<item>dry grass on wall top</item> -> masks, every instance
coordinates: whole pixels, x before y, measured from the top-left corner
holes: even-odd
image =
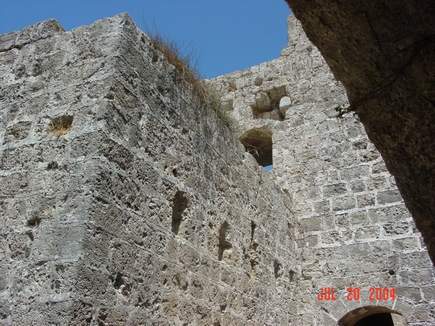
[[[196,70],[191,63],[191,56],[186,56],[181,54],[179,49],[174,42],[164,40],[160,35],[153,34],[149,34],[152,45],[156,50],[162,53],[167,61],[174,66],[179,75],[180,79],[190,85],[191,85],[193,94],[201,106],[205,107],[214,111],[217,115],[229,128],[234,129],[234,122],[230,116],[228,111],[224,110],[222,106],[219,94],[212,87],[208,85],[201,79],[200,75]]]

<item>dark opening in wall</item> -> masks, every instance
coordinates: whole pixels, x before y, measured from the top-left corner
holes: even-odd
[[[375,325],[384,326],[394,326],[394,323],[391,314],[387,313],[381,313],[379,314],[375,314],[364,318],[359,321],[354,325],[357,326],[371,326]]]
[[[73,120],[73,116],[66,115],[64,116],[57,117],[51,120],[48,127],[48,131],[54,134],[59,137],[62,136],[66,135],[70,130],[72,126]]]
[[[284,86],[273,88],[267,91],[257,92],[255,104],[251,107],[254,119],[269,119],[281,121],[285,119],[285,113],[288,108],[287,104],[288,100],[282,101],[282,99],[286,98],[286,87]]]
[[[222,261],[224,254],[225,250],[230,250],[232,247],[231,243],[227,240],[227,235],[230,228],[229,224],[225,221],[221,226],[219,232],[219,238],[218,257],[218,261]]]
[[[114,288],[120,291],[124,296],[128,296],[130,293],[131,285],[126,282],[126,278],[125,277],[122,273],[118,272],[117,272],[115,276],[112,275],[111,278]]]
[[[251,244],[254,240],[255,233],[256,227],[257,227],[255,222],[251,221]]]
[[[251,153],[255,158],[259,164],[264,167],[272,166],[273,162],[272,155],[272,133],[269,129],[262,127],[264,128],[256,128],[249,130],[242,134],[240,138],[241,143],[243,144],[247,152]]]
[[[275,279],[277,279],[282,276],[282,267],[281,263],[277,260],[275,258],[274,263],[274,273]]]
[[[41,218],[37,216],[35,216],[31,217],[28,221],[27,219],[27,226],[32,227],[37,227],[39,226],[41,222]]]
[[[407,325],[405,318],[397,311],[381,306],[364,306],[366,307],[361,307],[349,312],[342,318],[338,322],[338,326],[368,326],[377,325],[382,326]]]
[[[181,191],[177,191],[173,199],[172,210],[172,231],[174,234],[178,234],[179,230],[182,220],[184,211],[185,211],[188,206],[188,200],[185,193]]]
[[[296,272],[292,270],[290,270],[289,273],[289,281],[292,282],[293,282],[295,278]]]
[[[258,264],[258,258],[257,251],[258,245],[255,240],[255,233],[257,226],[255,222],[251,221],[251,237],[249,251],[249,261],[251,269],[250,274],[251,278],[254,278],[256,275],[256,267]]]

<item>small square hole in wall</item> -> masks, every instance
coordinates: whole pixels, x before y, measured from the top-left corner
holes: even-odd
[[[73,121],[73,116],[65,115],[63,116],[57,117],[52,119],[49,124],[48,129],[49,132],[57,136],[58,137],[66,135],[71,129]]]
[[[285,115],[289,105],[287,105],[290,99],[286,96],[287,94],[285,85],[280,87],[273,88],[267,91],[262,91],[256,94],[255,104],[251,106],[252,111],[254,119],[268,119],[282,121],[285,119]]]

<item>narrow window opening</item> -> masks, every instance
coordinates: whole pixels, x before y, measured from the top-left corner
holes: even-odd
[[[255,222],[251,221],[251,244],[254,240],[255,233],[256,227],[256,226]]]
[[[262,166],[269,171],[272,169],[273,162],[272,153],[273,152],[272,148],[273,144],[272,139],[272,132],[267,128],[264,127],[260,128],[254,128],[249,130],[242,134],[240,138],[241,143],[243,144],[247,152],[248,152],[254,156],[260,166]]]
[[[258,257],[257,252],[258,244],[254,242],[251,246],[250,251],[251,249],[250,255],[250,259],[249,261],[251,269],[251,274],[250,272],[251,278],[255,278],[256,274],[256,267],[259,263],[258,261]]]
[[[255,233],[257,226],[255,222],[251,221],[251,235],[249,251],[249,261],[251,269],[250,274],[251,278],[254,278],[256,275],[256,267],[258,264],[258,258],[257,251],[258,245],[255,240]]]
[[[277,279],[281,277],[282,275],[282,267],[281,263],[277,260],[275,258],[274,263],[274,273],[275,279]]]
[[[289,281],[292,282],[296,279],[295,278],[296,272],[292,270],[290,270],[289,273]]]
[[[185,193],[181,191],[177,191],[173,199],[172,210],[172,231],[174,234],[178,234],[183,217],[184,212],[188,206],[188,200]]]
[[[232,247],[231,243],[227,240],[227,235],[229,231],[230,227],[228,223],[225,221],[222,225],[219,231],[219,239],[218,256],[218,260],[221,261],[223,260],[225,251],[230,250]]]

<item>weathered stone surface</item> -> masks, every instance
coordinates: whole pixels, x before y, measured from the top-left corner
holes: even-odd
[[[434,78],[435,74],[435,6],[432,0],[412,1],[335,1],[321,0],[317,1],[287,0],[296,16],[300,19],[310,39],[319,48],[335,75],[345,86],[350,100],[351,108],[357,112],[370,138],[384,157],[388,170],[395,176],[399,188],[424,238],[433,261],[435,262],[435,142],[434,138],[435,106]]]
[[[0,261],[0,325],[243,325],[288,324],[295,304],[293,294],[299,275],[289,276],[290,271],[298,271],[295,229],[287,195],[263,172],[215,112],[200,106],[193,98],[190,85],[178,79],[174,69],[152,45],[150,39],[136,28],[127,16],[121,15],[65,33],[54,21],[38,24],[21,32],[1,36],[0,67],[0,210],[1,214]]]
[[[347,99],[344,89],[335,79],[315,46],[308,41],[298,21],[292,18],[288,21],[290,26],[289,46],[279,59],[259,65],[248,70],[223,76],[210,82],[222,92],[222,98],[235,104],[231,115],[239,122],[240,135],[254,128],[268,128],[273,133],[273,174],[280,186],[288,191],[292,199],[293,209],[299,222],[297,249],[301,259],[301,279],[296,297],[300,300],[294,325],[323,325],[335,321],[334,325],[351,311],[374,304],[368,300],[369,287],[394,287],[401,291],[397,302],[406,302],[407,306],[396,306],[397,310],[405,316],[410,325],[432,325],[435,321],[430,314],[414,314],[416,308],[432,309],[429,286],[435,282],[432,266],[427,251],[418,244],[420,236],[381,157],[367,136],[359,120],[351,113],[338,118],[338,108],[347,106]],[[286,90],[284,96],[292,100],[282,121],[254,117],[252,106],[258,92],[267,94],[284,85]],[[341,302],[322,303],[315,299],[315,291],[321,287],[336,287],[342,298]],[[347,287],[360,287],[365,295],[359,303],[348,302],[344,297]],[[225,87],[231,82],[241,85],[236,90]],[[390,309],[393,304],[379,302],[378,305]],[[427,300],[420,295],[424,288],[428,290]],[[260,85],[256,84],[255,80],[261,77],[265,81]]]
[[[14,48],[19,49],[28,44],[34,42],[51,37],[57,33],[63,32],[63,28],[59,25],[57,21],[53,20],[48,20],[31,26],[20,32],[16,32],[0,35],[0,52],[8,51]]]
[[[121,15],[66,33],[53,21],[36,25],[21,32],[0,36],[0,181],[0,209],[2,222],[0,242],[0,324],[14,325],[332,325],[354,310],[374,303],[368,301],[369,287],[396,287],[400,295],[394,307],[406,317],[410,325],[433,325],[433,290],[435,283],[433,268],[419,234],[398,193],[396,185],[359,121],[350,113],[338,119],[336,108],[347,105],[346,94],[329,70],[318,50],[308,40],[296,19],[290,18],[290,46],[274,61],[209,81],[222,95],[223,107],[240,125],[231,131],[215,111],[203,107],[192,94],[192,88],[126,15]],[[315,296],[320,287],[336,287],[340,302],[319,302]],[[364,298],[359,303],[344,300],[346,287],[361,287]],[[260,166],[273,162],[273,172],[265,172]],[[255,147],[258,140],[263,140],[260,152]],[[392,308],[392,301],[377,307]]]

